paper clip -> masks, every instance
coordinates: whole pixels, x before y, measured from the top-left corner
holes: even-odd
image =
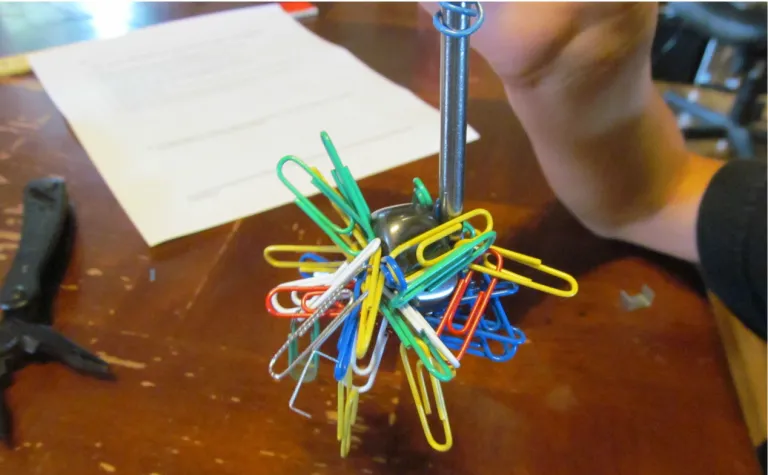
[[[461,231],[464,223],[476,216],[483,216],[486,220],[486,229],[482,234],[490,232],[493,227],[493,221],[489,211],[482,209],[475,209],[446,222],[399,245],[388,254],[393,258],[397,258],[401,254],[405,252],[413,246],[417,246],[417,257],[420,264],[425,267],[431,264],[422,256],[428,244],[432,244],[438,240],[435,236],[446,236]],[[427,244],[423,244],[426,240]]]
[[[361,394],[366,392],[371,389],[375,381],[387,343],[389,334],[387,330],[388,326],[386,319],[383,319],[381,323],[370,361],[364,368],[359,368],[357,364],[357,359],[351,354],[349,368],[351,371],[347,384]],[[368,377],[364,385],[358,386],[353,384],[353,375],[364,376]]]
[[[311,418],[310,414],[297,408],[295,404],[300,388],[305,381],[307,372],[313,365],[316,374],[319,357],[323,357],[334,363],[338,363],[338,360],[323,353],[319,350],[322,345],[338,327],[354,319],[356,313],[359,309],[359,304],[363,298],[359,292],[359,286],[354,294],[356,299],[345,307],[342,312],[334,322],[330,324],[321,332],[313,337],[309,347],[299,356],[292,355],[291,351],[293,347],[289,348],[289,367],[294,365],[294,361],[299,361],[305,358],[307,352],[309,352],[309,357],[301,374],[298,379],[295,389],[289,401],[289,408],[294,411],[308,418]],[[319,329],[318,322],[316,320],[314,330]],[[292,334],[295,333],[293,325],[292,326]],[[293,343],[297,342],[294,338]]]
[[[330,203],[334,210],[344,222],[346,227],[347,226],[353,225],[351,236],[343,234],[339,236],[351,249],[356,250],[363,249],[370,239],[369,234],[364,236],[361,230],[361,227],[355,224],[349,216],[337,205],[332,200]],[[330,189],[331,187],[330,183],[323,177],[320,174],[319,176]]]
[[[456,283],[448,287],[441,293],[434,293],[435,299],[431,302],[421,302],[422,295],[419,295],[416,300],[419,304],[413,306],[420,310],[425,317],[442,316],[447,308],[450,298],[455,292],[459,279],[462,275],[456,275]],[[512,282],[502,281],[497,283],[496,287],[491,295],[491,299],[503,297],[515,294],[518,290],[519,286]],[[476,300],[480,290],[477,282],[473,279],[461,300],[460,306],[472,305]],[[490,278],[485,274],[481,274],[483,278]],[[484,321],[485,320],[481,320],[481,325]]]
[[[467,349],[466,354],[478,357],[482,357],[494,362],[504,362],[508,361],[514,357],[518,348],[525,340],[524,336],[519,330],[515,329],[516,337],[503,337],[497,334],[480,330],[476,331],[470,344]],[[457,351],[464,345],[465,341],[464,339],[443,334],[442,338],[445,344],[450,348]],[[490,342],[494,342],[501,347],[500,351],[494,351],[491,347]]]
[[[309,216],[344,253],[350,256],[354,256],[358,253],[341,237],[342,235],[351,236],[355,225],[361,221],[357,213],[345,199],[335,190],[328,185],[317,170],[310,167],[298,158],[290,155],[284,157],[277,163],[277,176],[289,190],[296,196],[295,204]],[[311,183],[334,204],[351,218],[350,222],[343,228],[335,224],[326,216],[285,177],[283,170],[284,165],[289,162],[293,162],[312,177]]]
[[[281,285],[271,290],[267,295],[265,303],[265,307],[270,314],[277,317],[286,318],[309,318],[316,310],[310,306],[331,287],[322,285],[305,287],[288,285]],[[285,307],[279,303],[279,297],[280,293],[290,293],[293,298],[298,292],[302,292],[301,298],[296,302],[297,306],[293,307]],[[336,316],[341,310],[336,301],[322,316]]]
[[[494,362],[505,362],[510,360],[515,355],[519,345],[525,343],[526,339],[522,331],[510,325],[506,315],[499,314],[498,318],[502,321],[502,327],[505,331],[506,335],[502,335],[500,331],[489,331],[482,329],[482,319],[480,327],[474,334],[471,342],[467,349],[466,353],[474,356],[486,358]],[[455,351],[459,350],[466,340],[446,334],[442,334],[441,338],[448,348]],[[428,321],[434,325],[439,325],[440,321],[439,317],[428,317]],[[501,303],[492,300],[490,307],[496,311],[495,307]],[[496,346],[502,348],[499,350],[494,350],[490,343],[496,343]],[[467,316],[462,315],[456,317],[460,319]]]
[[[344,198],[351,203],[356,212],[355,215],[350,214],[350,216],[355,217],[358,223],[366,234],[368,239],[372,239],[374,235],[370,219],[371,212],[357,183],[352,176],[347,166],[343,165],[336,149],[328,134],[324,130],[321,134],[321,139],[326,150],[335,168],[330,171],[339,191]]]
[[[301,372],[289,402],[289,408],[299,414],[311,419],[311,415],[307,412],[297,408],[295,404],[300,388],[304,382],[308,382],[307,373],[311,366],[315,366],[315,373],[317,370],[317,366],[319,361],[319,357],[322,357],[336,363],[335,359],[323,353],[318,350],[314,350]]]
[[[450,364],[455,368],[459,368],[460,362],[451,352],[440,339],[439,333],[435,331],[421,313],[407,303],[397,309],[400,313],[408,322],[415,333],[426,338],[430,341],[437,352]],[[387,298],[391,300],[394,296],[390,290],[385,288],[384,293]]]
[[[442,257],[439,262],[417,272],[415,278],[408,282],[406,290],[398,293],[390,303],[396,308],[408,302],[418,294],[436,289],[448,280],[454,277],[471,263],[484,254],[494,241],[496,236],[495,231],[489,231],[457,244],[452,251]]]
[[[317,348],[331,332],[335,330],[361,301],[361,299],[356,299],[353,303],[349,305],[335,318],[327,325],[316,339],[312,341],[298,357],[293,362],[289,362],[288,367],[280,373],[276,373],[273,368],[280,356],[290,347],[291,343],[305,334],[309,329],[328,309],[336,300],[328,300],[321,305],[311,316],[303,321],[296,331],[289,334],[286,341],[273,356],[269,364],[268,370],[270,374],[274,379],[279,380],[292,371],[295,366]],[[342,289],[336,295],[337,298],[342,296],[346,293],[351,294],[350,290]]]
[[[434,202],[428,190],[420,178],[417,177],[413,179],[414,189],[413,191],[414,203],[426,207],[433,208]]]
[[[291,286],[307,288],[314,286],[323,286],[321,285],[329,286],[334,280],[336,275],[344,268],[348,266],[351,262],[344,262],[331,272],[316,272],[309,276],[299,279],[282,283],[277,286],[277,288]]]
[[[284,377],[303,357],[316,342],[312,342],[308,348],[297,360],[289,364],[288,368],[280,373],[275,373],[273,368],[280,355],[285,352],[293,340],[302,337],[312,324],[330,309],[332,305],[342,297],[344,292],[351,293],[346,287],[366,266],[372,255],[379,250],[381,241],[376,237],[349,263],[340,267],[333,275],[329,288],[315,301],[316,311],[302,323],[297,330],[289,335],[287,340],[270,361],[268,369],[272,377],[278,380]],[[366,291],[344,310],[323,332],[330,328],[334,328],[343,322],[343,316],[349,313],[367,297]]]
[[[507,333],[507,337],[498,333],[499,330],[489,336],[482,342],[485,355],[488,359],[498,362],[505,362],[512,358],[515,354],[518,347],[526,342],[525,334],[519,329],[510,324],[508,316],[499,299],[491,299],[491,307],[497,319],[500,323],[500,327]],[[489,344],[489,340],[494,340],[498,341],[506,348],[504,352],[500,354],[494,353]]]
[[[289,408],[294,411],[308,418],[312,418],[310,414],[302,410],[297,408],[295,404],[300,388],[304,382],[307,382],[307,371],[313,365],[316,373],[317,369],[317,363],[320,357],[324,358],[333,363],[338,363],[342,357],[334,358],[319,351],[320,347],[338,327],[339,323],[334,323],[332,329],[328,330],[331,325],[313,340],[318,342],[312,351],[298,380],[292,396],[289,401]],[[344,321],[343,326],[354,319],[355,313],[360,307],[353,303],[355,309],[338,318]],[[372,386],[375,379],[376,373],[374,372],[369,379],[369,383],[361,389],[356,387],[350,387],[360,393],[365,392]],[[378,359],[379,363],[384,349],[382,345]],[[356,412],[357,401],[355,399],[354,404],[354,411]],[[340,411],[338,417],[343,417]],[[362,300],[358,295],[358,302]],[[375,367],[378,371],[378,362]],[[385,337],[384,343],[387,342]]]
[[[348,455],[351,447],[352,427],[356,419],[359,402],[359,393],[356,389],[346,386],[343,382],[339,382],[337,392],[337,438],[340,443],[340,456],[343,458]]]
[[[496,278],[509,281],[547,293],[562,297],[571,297],[578,292],[578,283],[573,277],[563,272],[544,265],[541,260],[505,249],[495,246],[491,246],[506,260],[511,260],[566,281],[570,287],[566,290],[559,289],[534,282],[532,279],[512,272],[506,269],[496,270],[495,265],[489,262],[487,254],[482,264],[471,264],[470,269],[482,272]]]
[[[519,286],[513,282],[506,281],[498,282],[491,295],[492,299],[497,298],[495,299],[515,294],[519,290]],[[462,298],[461,305],[473,303],[477,298],[479,291],[470,284],[470,287]],[[490,277],[484,274],[483,277],[490,281]]]
[[[301,279],[283,283],[272,289],[267,295],[265,304],[268,311],[273,315],[281,317],[296,318],[306,318],[312,313],[301,309],[302,297],[299,297],[299,292],[309,292],[314,293],[327,290],[333,282],[337,273],[350,264],[345,261],[335,272],[330,274],[322,273]],[[282,293],[290,293],[291,299],[295,306],[290,308],[284,307],[279,303],[279,295]]]
[[[297,375],[295,369],[290,372],[290,376],[294,379],[304,378],[304,382],[310,382],[314,380],[316,376],[319,362],[317,357],[309,358],[307,365],[309,370],[308,374],[306,368],[301,373]],[[289,364],[293,363],[296,359],[299,353],[298,348],[298,340],[293,340],[288,350],[288,358]],[[312,342],[320,335],[320,321],[315,321],[310,336]],[[295,332],[299,324],[299,320],[291,320],[290,325],[290,331]]]
[[[480,326],[474,333],[470,343],[467,347],[466,354],[486,358],[494,362],[507,362],[515,355],[519,345],[525,343],[525,335],[518,329],[509,325],[506,315],[497,317],[503,319],[501,327],[507,335],[501,334],[501,330],[490,331],[483,329],[483,319]],[[466,342],[466,339],[453,336],[449,334],[442,334],[441,339],[450,350],[459,351]],[[435,326],[440,324],[441,318],[431,316],[426,319]],[[456,320],[466,320],[467,315],[457,315]],[[492,300],[490,307],[494,308],[499,305],[498,301]],[[495,343],[500,349],[494,350],[490,343]]]
[[[299,259],[299,263],[309,262],[321,266],[326,263],[329,263],[330,261],[318,254],[308,252],[301,255]],[[332,273],[338,266],[329,265],[327,270],[322,268],[319,270],[308,269],[300,265],[298,269],[299,274],[304,278],[310,278],[319,273]]]
[[[354,357],[354,351],[356,344],[356,338],[359,318],[359,306],[350,317],[345,322],[343,326],[339,337],[337,341],[337,347],[338,355],[334,370],[334,378],[338,381],[342,381],[346,376],[351,361]],[[362,287],[363,279],[357,279],[354,288],[354,295],[357,299],[362,291]]]
[[[385,285],[396,290],[396,291],[401,292],[406,289],[407,284],[405,276],[401,269],[394,259],[390,256],[383,256],[381,260],[381,270],[385,279]]]
[[[400,344],[400,354],[419,418],[427,441],[432,448],[443,453],[452,447],[453,442],[451,429],[440,382],[437,378],[430,374],[430,380],[437,410],[438,417],[443,427],[445,434],[445,442],[441,444],[435,440],[428,423],[427,418],[432,412],[427,389],[422,369],[424,366],[422,360],[416,361],[416,369],[418,376],[418,384],[413,374],[407,353],[407,350],[404,343]],[[418,342],[419,345],[424,345],[424,342]]]
[[[304,293],[301,297],[300,305],[301,307],[301,311],[310,314],[314,309],[315,303],[323,293],[323,290],[311,290]],[[346,304],[339,300],[326,312],[325,316],[336,317],[343,309]],[[349,302],[353,301],[353,296],[350,294]]]
[[[382,302],[380,309],[387,320],[390,326],[403,344],[408,348],[413,348],[419,358],[423,363],[428,372],[443,382],[449,381],[455,377],[455,370],[448,365],[444,359],[440,357],[437,351],[429,340],[424,341],[412,332],[408,325],[402,316],[396,314],[390,306],[389,301]],[[438,358],[432,358],[431,355],[437,353]],[[421,341],[422,345],[417,344]]]
[[[418,243],[416,251],[416,257],[418,261],[422,266],[426,267],[434,265],[445,257],[439,256],[429,259],[425,258],[424,253],[429,246],[444,238],[456,235],[465,230],[471,230],[472,238],[491,232],[493,227],[493,221],[489,211],[482,209],[475,209],[446,222],[424,234],[422,236],[428,235]],[[469,220],[477,216],[483,216],[486,220],[486,226],[484,231],[477,233],[474,228],[469,224]]]
[[[355,352],[357,358],[362,358],[367,352],[372,338],[381,300],[382,291],[384,287],[384,278],[381,271],[381,258],[382,250],[379,248],[374,254],[371,260],[371,264],[368,269],[368,274],[363,284],[362,289],[368,292],[369,296],[363,304],[360,313],[360,318],[357,333],[357,340]]]
[[[524,343],[526,339],[524,333],[511,325],[499,297],[515,293],[518,287],[513,283],[499,282],[491,296],[489,308],[481,319],[478,328],[474,333],[472,340],[466,351],[470,355],[484,357],[495,362],[504,362],[510,360],[516,353],[518,346]],[[470,294],[476,290],[470,283],[470,288],[465,295],[453,321],[465,324],[470,315],[461,313],[461,307],[474,304],[476,296]],[[466,340],[444,333],[441,338],[448,348],[454,351],[459,351]],[[440,325],[443,319],[443,313],[435,312],[425,317],[430,324],[436,327]],[[480,274],[486,283],[486,289],[491,280],[490,275]],[[501,351],[495,351],[491,346],[490,342],[494,342],[501,347]],[[505,283],[511,287],[506,288]]]
[[[492,332],[483,329],[476,332],[475,336],[479,338],[482,349],[482,355],[494,362],[505,362],[511,359],[516,353],[518,347],[526,341],[524,333],[510,324],[508,317],[499,299],[491,299],[490,306],[497,319],[500,328]],[[490,341],[495,341],[502,346],[502,352],[498,353],[494,352],[490,345]],[[506,336],[499,333],[502,329],[506,332]],[[485,319],[480,323],[482,328]]]
[[[270,245],[265,248],[263,252],[264,259],[272,266],[278,268],[296,268],[306,272],[318,271],[325,272],[332,272],[347,260],[312,262],[302,256],[298,261],[286,261],[275,258],[274,254],[280,252],[294,252],[321,258],[320,254],[340,254],[344,256],[343,252],[338,246],[320,245],[314,246],[310,245]]]
[[[488,284],[486,289],[480,291],[470,311],[466,322],[463,327],[457,329],[454,323],[454,317],[464,295],[475,273],[471,270],[460,280],[455,293],[451,300],[439,325],[436,332],[440,336],[445,330],[455,336],[464,336],[464,342],[459,350],[457,357],[460,359],[464,356],[475,332],[484,314],[493,291],[498,281],[497,277],[493,277]],[[497,271],[503,267],[503,260],[496,250],[492,246],[490,251],[497,259]]]

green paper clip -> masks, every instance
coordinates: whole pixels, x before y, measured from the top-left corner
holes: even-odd
[[[456,247],[444,256],[437,263],[426,268],[412,281],[407,284],[405,291],[398,293],[391,303],[394,308],[398,308],[411,300],[423,292],[428,292],[436,289],[484,254],[495,241],[496,235],[495,231],[487,231]]]
[[[339,191],[345,199],[349,201],[356,212],[356,220],[366,234],[366,237],[369,241],[375,237],[372,227],[370,218],[371,214],[370,209],[357,183],[354,179],[348,167],[343,164],[334,145],[327,133],[323,131],[321,134],[321,139],[326,150],[335,168],[331,172],[332,177]]]
[[[435,204],[428,190],[421,179],[417,177],[413,179],[414,189],[413,193],[414,199],[414,204],[415,204],[431,208]]]
[[[398,337],[406,349],[413,349],[421,361],[427,371],[440,381],[447,382],[454,378],[456,374],[455,370],[451,367],[446,362],[428,339],[415,334],[402,316],[398,315],[390,306],[391,302],[383,296],[380,309],[387,321]],[[428,348],[430,355],[425,353],[423,347]],[[437,366],[433,363],[437,361]]]
[[[303,382],[311,382],[316,378],[319,362],[319,356],[315,354],[308,363],[309,367],[303,380]],[[292,364],[298,356],[298,338],[292,341],[288,349],[288,365]],[[320,335],[320,322],[316,321],[312,328],[310,336],[312,342]],[[302,372],[301,368],[296,367],[289,373],[292,378],[298,381]],[[291,319],[290,324],[290,332],[293,333],[297,330],[300,322],[296,319]]]
[[[295,204],[315,222],[344,253],[350,256],[355,256],[360,252],[352,249],[339,235],[351,236],[356,223],[361,221],[356,212],[344,198],[324,181],[319,174],[300,159],[294,156],[285,156],[277,164],[277,174],[282,183],[296,196]],[[288,162],[293,162],[312,177],[311,183],[337,207],[350,218],[349,224],[343,228],[335,224],[326,216],[286,178],[283,172],[283,167]]]

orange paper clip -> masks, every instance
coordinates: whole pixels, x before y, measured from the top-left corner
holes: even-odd
[[[453,335],[464,338],[462,345],[456,357],[460,360],[467,351],[480,321],[483,316],[498,281],[498,277],[492,277],[486,289],[479,292],[466,321],[461,328],[454,327],[453,323],[456,313],[474,275],[474,270],[469,270],[464,278],[460,280],[438,327],[436,332],[439,336],[445,331]],[[497,250],[491,249],[487,252],[493,255],[497,259],[496,267],[497,271],[503,269],[503,259]]]

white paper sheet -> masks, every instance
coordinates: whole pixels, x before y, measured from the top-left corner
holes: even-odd
[[[150,246],[288,203],[295,199],[276,177],[276,162],[285,155],[294,155],[320,169],[327,178],[331,166],[318,135],[324,130],[329,133],[343,160],[357,179],[436,153],[439,148],[439,112],[406,89],[396,85],[367,67],[348,51],[314,35],[274,4],[191,18],[139,30],[119,38],[77,44],[31,55],[30,64],[46,91],[70,123],[79,140],[136,227]],[[317,193],[306,176],[288,174],[303,193]],[[474,129],[468,127],[468,142],[480,138]]]

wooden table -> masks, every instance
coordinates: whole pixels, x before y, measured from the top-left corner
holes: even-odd
[[[426,445],[406,382],[392,350],[374,389],[362,398],[351,455],[342,461],[335,438],[335,388],[328,369],[302,391],[301,404],[314,415],[309,421],[287,409],[292,383],[271,381],[266,363],[286,336],[286,323],[269,317],[262,306],[265,291],[293,274],[271,270],[260,256],[264,246],[272,242],[316,242],[322,235],[293,204],[149,249],[121,209],[63,119],[33,76],[0,82],[0,274],[8,270],[20,229],[20,194],[27,180],[50,174],[66,177],[79,224],[76,249],[56,304],[55,325],[64,334],[111,359],[118,379],[111,383],[76,375],[60,365],[31,366],[18,373],[7,395],[15,420],[16,449],[0,449],[0,472],[11,474],[323,474],[436,473],[465,474],[752,474],[758,471],[711,314],[697,274],[691,267],[626,246],[598,239],[583,229],[553,198],[497,79],[479,57],[473,55],[468,118],[483,138],[468,147],[467,208],[485,207],[493,213],[503,246],[537,257],[574,275],[581,282],[579,295],[566,300],[524,289],[507,301],[512,320],[530,339],[506,365],[468,357],[455,380],[444,386],[455,442],[450,453],[436,453]],[[323,4],[318,18],[305,22],[314,32],[350,49],[378,71],[438,105],[438,35],[412,4]],[[109,9],[91,14],[70,4],[0,4],[0,54],[13,54],[123,31],[162,21],[241,5],[215,4],[138,4],[128,8],[123,19]],[[437,159],[433,157],[360,181],[372,208],[409,201],[412,176],[422,177],[431,190],[436,190]],[[619,290],[637,293],[645,283],[657,293],[652,308],[627,313],[619,305]]]

